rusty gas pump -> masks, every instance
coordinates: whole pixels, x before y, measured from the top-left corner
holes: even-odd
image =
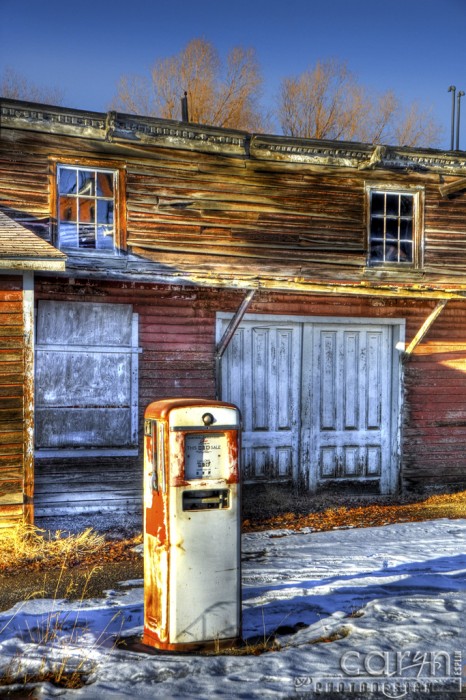
[[[161,649],[182,651],[209,645],[234,643],[241,635],[240,499],[239,461],[240,447],[240,412],[233,404],[199,399],[171,399],[150,403],[145,412],[144,509],[144,625],[143,644]]]

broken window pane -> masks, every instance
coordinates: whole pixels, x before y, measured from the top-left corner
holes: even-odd
[[[96,193],[98,197],[102,197],[113,198],[113,173],[101,172],[97,172],[97,188]]]
[[[96,248],[95,233],[95,226],[91,224],[83,224],[79,223],[79,248]]]
[[[59,214],[61,222],[77,221],[77,198],[65,196],[60,198],[60,210]]]
[[[96,248],[110,250],[114,250],[114,214],[115,172],[86,168],[70,168],[66,166],[58,166],[58,212],[59,246],[66,248],[84,248],[89,249]],[[73,229],[68,226],[68,221],[76,224]]]
[[[370,198],[369,262],[374,263],[399,263],[412,264],[414,260],[414,251],[413,247],[414,235],[414,195],[407,193],[397,193],[392,191],[387,193],[379,192],[372,192]]]
[[[78,170],[78,191],[80,195],[95,196],[95,172],[92,171]]]
[[[60,246],[63,247],[75,248],[78,247],[78,231],[76,223],[60,222]]]
[[[77,190],[77,173],[75,169],[60,168],[59,175],[59,194],[76,194]]]

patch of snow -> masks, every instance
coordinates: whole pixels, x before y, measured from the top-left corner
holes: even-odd
[[[243,636],[246,640],[277,638],[281,648],[258,656],[229,654],[213,656],[159,652],[149,656],[114,645],[117,637],[141,636],[143,620],[143,581],[128,581],[119,591],[108,591],[104,598],[78,601],[27,600],[0,614],[0,675],[20,659],[22,670],[31,672],[45,662],[50,666],[66,659],[68,666],[88,668],[88,684],[79,689],[65,690],[42,682],[37,697],[95,700],[134,698],[165,698],[210,700],[214,698],[248,699],[332,697],[346,699],[365,697],[418,697],[418,691],[431,693],[436,682],[449,689],[441,697],[458,699],[466,644],[466,520],[445,520],[389,525],[383,527],[315,532],[273,531],[243,534]],[[53,624],[56,630],[47,642],[45,632]],[[325,693],[334,682],[332,694]]]

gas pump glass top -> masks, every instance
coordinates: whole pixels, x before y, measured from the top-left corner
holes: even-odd
[[[221,433],[212,433],[208,434],[188,434],[185,438],[185,475],[188,480],[199,479],[216,479],[224,477],[227,466],[227,444],[226,435]]]

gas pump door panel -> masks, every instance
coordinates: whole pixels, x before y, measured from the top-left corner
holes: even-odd
[[[207,434],[188,434],[185,438],[185,477],[188,480],[203,479],[219,479],[226,478],[228,474],[228,460],[227,439],[225,433],[211,433]]]

